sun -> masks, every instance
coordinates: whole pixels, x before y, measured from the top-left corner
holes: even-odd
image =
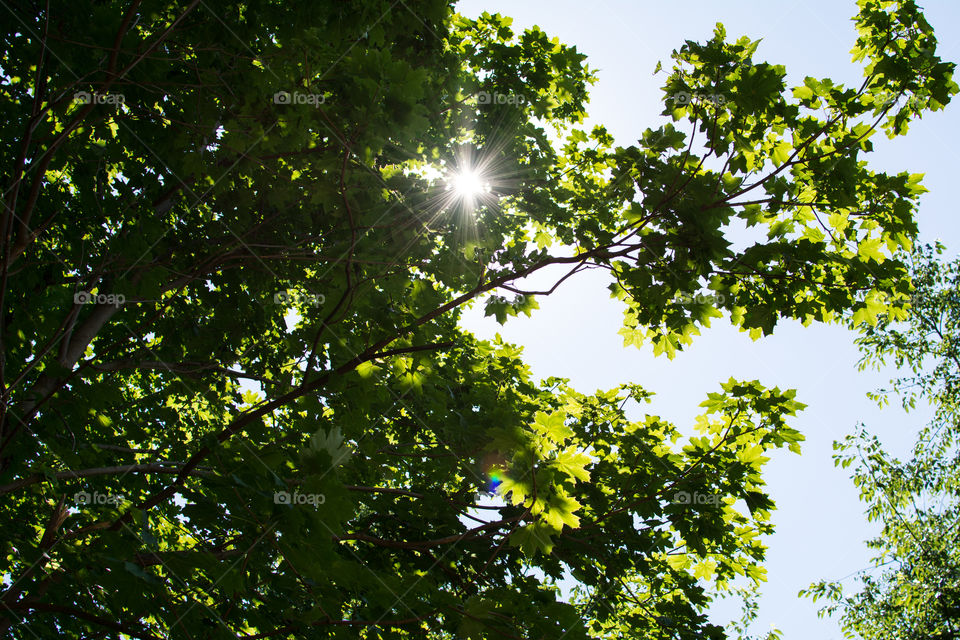
[[[490,186],[485,183],[483,178],[478,171],[467,169],[462,171],[454,173],[450,179],[450,186],[457,196],[462,199],[475,198],[488,191]]]
[[[481,150],[468,144],[453,149],[450,156],[434,164],[419,168],[417,173],[429,182],[429,206],[437,216],[447,216],[450,220],[454,220],[464,229],[475,224],[480,217],[499,211],[500,199],[509,194],[514,182],[502,170],[502,153],[495,150]]]
[[[489,182],[481,171],[471,168],[465,167],[451,173],[448,179],[448,189],[452,191],[455,198],[468,206],[472,209],[476,202],[491,191]]]

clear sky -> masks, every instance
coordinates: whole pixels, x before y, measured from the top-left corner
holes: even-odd
[[[502,327],[483,315],[481,304],[466,314],[465,326],[484,338],[499,334],[524,348],[525,359],[538,377],[565,376],[583,393],[606,388],[633,381],[658,394],[648,411],[665,417],[687,432],[700,402],[730,376],[798,390],[798,399],[809,406],[793,424],[807,436],[801,456],[785,452],[775,455],[765,471],[775,504],[777,533],[768,539],[767,575],[755,634],[777,625],[787,638],[843,638],[836,621],[817,619],[817,606],[796,593],[817,579],[841,579],[869,566],[869,553],[863,542],[878,530],[867,523],[847,470],[833,468],[832,444],[863,422],[896,454],[907,453],[917,428],[928,418],[928,410],[906,414],[896,406],[880,410],[864,396],[887,381],[894,372],[857,372],[854,335],[837,326],[780,324],[773,336],[754,342],[720,319],[673,361],[653,357],[651,349],[622,348],[620,307],[608,295],[603,274],[588,272],[564,285],[552,296],[539,299],[541,309],[530,318],[512,318]],[[600,73],[591,93],[590,123],[603,123],[623,146],[633,143],[645,128],[660,126],[662,76],[652,75],[657,61],[669,62],[669,53],[687,40],[708,40],[717,21],[724,23],[730,40],[743,35],[764,39],[753,59],[786,65],[789,86],[800,84],[804,76],[827,77],[845,84],[860,84],[862,70],[852,62],[854,0],[821,0],[804,2],[688,0],[672,2],[593,0],[461,0],[457,10],[471,17],[485,11],[512,16],[516,30],[535,25],[588,55],[588,64]],[[960,156],[960,107],[955,105],[911,125],[908,136],[889,142],[881,132],[874,137],[876,152],[866,156],[875,171],[926,173],[920,212],[921,240],[943,240],[952,258],[960,248],[960,232],[954,200]],[[940,42],[938,53],[947,60],[960,61],[960,3],[953,0],[922,3]],[[738,609],[720,605],[710,614],[719,624],[736,615]]]

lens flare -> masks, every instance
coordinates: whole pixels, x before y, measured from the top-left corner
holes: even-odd
[[[507,461],[501,453],[497,452],[488,452],[480,462],[483,476],[486,480],[485,485],[486,492],[490,494],[496,494],[506,476]]]
[[[491,481],[488,484],[488,492],[493,493],[497,493],[497,488],[501,485],[502,481],[499,473],[495,472],[492,472],[488,474]]]

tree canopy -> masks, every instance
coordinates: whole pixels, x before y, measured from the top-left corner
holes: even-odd
[[[804,591],[815,601],[824,596],[830,603],[822,609],[821,614],[840,612],[841,625],[846,632],[868,640],[945,640],[960,635],[960,472],[960,415],[960,260],[941,262],[942,245],[918,247],[910,257],[910,270],[914,287],[908,318],[898,321],[883,313],[875,325],[863,325],[859,342],[862,368],[892,363],[908,375],[893,380],[891,387],[871,395],[883,405],[898,395],[904,408],[914,409],[919,401],[929,402],[934,411],[932,422],[920,429],[910,459],[902,461],[886,452],[879,438],[862,426],[843,441],[835,443],[837,465],[854,468],[853,479],[866,506],[867,518],[882,525],[879,535],[867,543],[877,553],[869,570],[861,571],[857,589],[844,595],[843,583],[822,581]]]
[[[798,450],[802,437],[787,421],[802,406],[791,391],[730,379],[705,399],[696,437],[681,441],[676,426],[642,410],[651,395],[635,383],[585,396],[557,377],[535,382],[514,345],[476,339],[457,324],[463,308],[476,302],[502,322],[537,309],[536,300],[588,268],[609,272],[611,295],[624,307],[623,341],[671,356],[717,317],[760,337],[788,317],[808,322],[896,315],[911,286],[898,252],[912,245],[920,175],[873,172],[865,160],[874,132],[903,136],[911,119],[945,106],[956,91],[952,64],[938,58],[933,30],[912,0],[860,0],[854,54],[865,74],[858,88],[810,77],[788,88],[784,66],[754,59],[759,40],[729,38],[720,24],[708,42],[685,41],[663,73],[664,123],[622,147],[601,127],[583,130],[587,89],[596,79],[583,54],[535,28],[516,33],[500,14],[466,19],[444,1],[242,2],[78,0],[70,5],[18,3],[3,32],[0,143],[10,166],[4,176],[0,278],[0,542],[0,627],[22,637],[247,638],[723,638],[724,630],[706,620],[707,604],[737,577],[759,582],[772,507],[760,470],[773,449]],[[550,290],[526,291],[523,278],[546,269],[564,269]],[[564,577],[577,581],[569,599],[557,587]]]

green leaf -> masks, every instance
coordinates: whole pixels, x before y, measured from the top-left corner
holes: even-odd
[[[568,476],[586,482],[590,480],[590,473],[584,468],[592,462],[589,456],[583,453],[577,451],[577,447],[570,447],[558,454],[556,458],[550,462],[552,466]]]
[[[778,142],[771,152],[771,158],[776,165],[783,165],[788,161],[793,150],[792,146],[786,142]]]
[[[366,361],[357,365],[356,369],[361,378],[369,378],[375,374],[378,371],[382,370],[382,368],[370,361]]]
[[[874,238],[872,239],[866,239],[860,242],[858,248],[858,255],[867,259],[881,264],[886,258],[880,250],[883,244],[882,240],[878,238]]]
[[[534,416],[533,429],[546,436],[552,441],[556,443],[560,443],[573,436],[575,432],[564,424],[568,415],[563,411],[557,410],[548,414],[542,411],[538,411]]]
[[[746,464],[762,463],[770,459],[763,456],[764,450],[759,444],[745,449],[742,449],[737,452],[737,459]]]
[[[535,557],[539,553],[546,555],[550,554],[555,544],[551,536],[554,529],[550,525],[539,522],[534,522],[520,528],[511,535],[509,539],[510,546],[515,547],[519,547],[525,556],[529,558]]]

